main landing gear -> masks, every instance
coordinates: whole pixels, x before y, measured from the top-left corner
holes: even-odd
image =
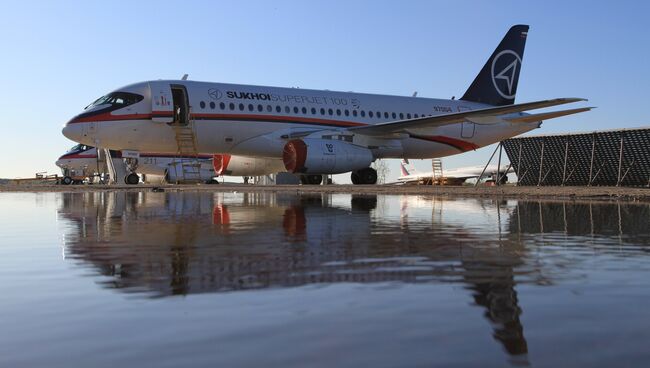
[[[320,185],[322,182],[322,175],[300,175],[300,180],[303,185]]]
[[[377,184],[377,173],[375,169],[371,168],[366,168],[356,171],[352,171],[351,176],[351,180],[354,185],[360,184]]]

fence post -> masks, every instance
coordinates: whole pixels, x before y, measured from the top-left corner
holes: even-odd
[[[540,156],[540,160],[538,176],[538,182],[537,186],[540,186],[542,181],[542,171],[544,155],[544,149],[545,137],[542,137],[541,152]]]

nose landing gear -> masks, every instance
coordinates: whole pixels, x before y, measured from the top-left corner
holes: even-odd
[[[125,184],[131,185],[135,185],[139,183],[139,176],[135,173],[131,173],[127,175],[124,180],[125,182]]]

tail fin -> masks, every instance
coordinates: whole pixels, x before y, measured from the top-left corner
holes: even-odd
[[[510,105],[514,103],[529,25],[514,25],[507,33],[463,96],[461,100],[484,103],[496,106]]]
[[[408,162],[406,159],[403,159],[400,163],[401,172],[402,176],[406,176],[410,175],[410,173],[407,168]]]
[[[402,159],[400,164],[402,176],[406,176],[414,174],[416,174],[416,170],[408,160],[409,159]]]

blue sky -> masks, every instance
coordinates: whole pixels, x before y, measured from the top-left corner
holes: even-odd
[[[650,31],[647,26],[650,3],[638,1],[595,2],[591,1],[272,1],[219,2],[215,1],[115,1],[108,2],[72,1],[50,2],[23,1],[3,3],[0,26],[2,85],[0,89],[2,133],[0,177],[28,177],[39,171],[59,172],[53,161],[74,143],[61,136],[61,126],[95,98],[123,85],[148,79],[179,78],[186,72],[195,80],[407,95],[417,90],[419,96],[443,98],[462,95],[509,27],[514,24],[530,24],[530,28],[516,100],[521,102],[558,97],[588,97],[587,105],[599,107],[591,112],[547,122],[535,134],[645,126],[650,125],[647,106],[650,86]],[[447,168],[484,163],[493,150],[489,148],[443,159]],[[399,175],[397,161],[390,163],[391,177]],[[428,169],[430,162],[416,161],[417,168]]]

